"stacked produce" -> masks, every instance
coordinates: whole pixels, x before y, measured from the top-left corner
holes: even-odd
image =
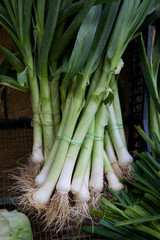
[[[32,211],[35,209],[45,217],[46,228],[54,223],[55,228],[59,230],[71,219],[78,224],[84,217],[89,215],[89,207],[96,206],[100,196],[106,190],[104,186],[104,174],[106,177],[108,186],[113,188],[117,193],[123,188],[123,184],[119,182],[119,178],[130,173],[133,158],[127,150],[118,95],[116,75],[120,73],[123,66],[122,56],[130,41],[139,33],[139,29],[153,5],[154,0],[143,0],[99,1],[93,0],[89,1],[55,0],[23,0],[5,0],[0,3],[0,24],[7,30],[14,42],[15,48],[13,54],[1,46],[0,50],[17,73],[13,76],[9,74],[0,75],[0,84],[12,87],[30,94],[33,112],[33,147],[31,160],[35,164],[20,170],[20,176],[15,176],[20,191],[20,203]]]

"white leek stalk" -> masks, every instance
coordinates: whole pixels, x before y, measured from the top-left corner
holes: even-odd
[[[94,127],[95,123],[95,119],[94,119],[91,124],[85,139],[81,149],[80,154],[78,158],[78,162],[77,162],[73,177],[71,186],[71,190],[73,194],[79,194],[79,193],[81,189],[83,181],[84,183],[84,178],[85,174],[89,159],[91,158],[92,149],[93,145]]]
[[[119,131],[117,124],[116,118],[114,110],[112,103],[111,105],[108,105],[107,108],[109,115],[109,129],[112,141],[113,144],[117,155],[119,164],[122,169],[123,170],[127,171],[131,169],[131,165],[133,161],[133,159],[131,155],[130,155],[123,142],[120,134]]]
[[[57,150],[59,146],[60,140],[56,139],[48,157],[43,166],[43,167],[40,172],[36,177],[35,179],[35,183],[37,186],[41,186],[45,181],[47,178],[48,174],[50,170],[56,154]],[[58,132],[58,136],[62,136],[63,134],[64,127],[66,122],[70,107],[71,102],[71,98],[70,94],[66,101],[66,104],[64,110],[62,119]]]
[[[105,71],[103,71],[98,85],[95,91],[92,95],[90,100],[87,106],[85,106],[82,116],[79,121],[75,132],[72,140],[76,142],[82,143],[83,142],[92,121],[93,120],[98,108],[104,94],[103,93],[103,89],[105,89],[107,78],[108,80],[107,75]],[[74,144],[71,144],[69,148],[65,162],[65,165],[63,166],[63,170],[59,179],[58,187],[59,191],[66,193],[70,192],[70,188],[71,180],[75,164],[76,161],[80,150],[80,147]]]
[[[111,141],[111,139],[109,135],[107,128],[105,133],[104,140],[104,145],[105,151],[113,168],[115,173],[119,179],[120,178],[121,178],[123,174],[122,175],[122,171],[117,160],[117,158],[114,150],[113,145]]]
[[[76,93],[76,94],[72,100],[67,120],[66,121],[63,133],[62,139],[59,144],[52,166],[46,180],[42,186],[35,192],[33,197],[35,201],[36,202],[40,204],[44,204],[48,203],[57,183],[57,181],[60,176],[61,171],[64,172],[64,180],[62,186],[62,190],[60,190],[62,194],[66,194],[70,189],[70,181],[69,184],[69,190],[68,187],[68,183],[66,179],[66,175],[70,169],[71,168],[67,166],[67,171],[62,171],[63,167],[66,157],[70,143],[68,140],[66,141],[65,139],[71,139],[73,134],[74,129],[79,115],[82,108],[82,97],[84,94],[84,89],[78,89]]]
[[[31,101],[33,112],[33,144],[31,160],[36,164],[38,164],[42,165],[44,161],[43,150],[42,151],[43,146],[42,133],[42,127],[39,112],[39,90],[37,78],[32,58],[26,62],[28,75],[31,91]]]
[[[104,104],[101,104],[96,114],[95,119],[95,138],[93,147],[92,162],[91,174],[90,181],[90,187],[93,192],[101,192],[103,189],[103,183],[104,165],[103,155],[104,143],[104,126],[105,126],[107,121],[106,116],[106,108]]]
[[[90,200],[89,185],[90,168],[91,166],[91,158],[90,156],[87,168],[85,172],[85,173],[82,184],[80,190],[77,194],[74,195],[74,199],[75,199],[80,202],[83,203],[83,202],[87,202]]]
[[[119,193],[122,188],[124,188],[123,184],[119,182],[119,180],[114,171],[111,165],[107,155],[105,151],[104,152],[104,165],[105,175],[107,179],[108,183],[108,187],[113,189],[115,192]]]
[[[160,115],[156,108],[155,104],[151,96],[149,96],[149,123],[150,135],[152,139],[152,134],[154,131],[157,135],[159,139],[160,137]]]
[[[126,148],[126,145],[127,147],[126,140],[124,131],[123,122],[121,108],[120,104],[119,95],[118,91],[117,80],[115,80],[113,85],[112,89],[114,93],[113,105],[116,117],[117,123],[121,124],[121,126],[119,130],[122,140]]]
[[[86,218],[90,218],[90,214],[89,207],[88,203],[90,199],[89,184],[90,171],[91,163],[91,155],[88,162],[87,170],[86,168],[84,179],[83,177],[83,183],[82,183],[80,191],[76,194],[73,195],[73,198],[75,202],[75,206],[72,208],[71,213],[72,218],[75,223],[80,224],[81,224],[85,217]]]
[[[61,120],[60,102],[60,101],[59,84],[60,74],[53,79],[52,80],[50,84],[51,98],[52,110],[53,118],[54,130],[55,136],[56,138],[58,132]]]

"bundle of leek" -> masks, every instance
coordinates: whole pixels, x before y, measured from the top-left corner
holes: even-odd
[[[34,168],[27,170],[35,174],[26,173],[26,168],[20,177],[16,177],[21,193],[21,202],[30,209],[34,208],[43,213],[47,222],[46,227],[54,223],[55,229],[61,229],[68,220],[73,219],[79,223],[82,217],[89,214],[88,206],[96,205],[100,195],[104,190],[103,176],[106,175],[109,186],[114,186],[117,193],[124,187],[119,181],[119,176],[129,171],[133,160],[126,147],[118,97],[115,75],[120,73],[123,63],[121,58],[129,42],[134,38],[152,6],[155,0],[135,0],[131,2],[127,0],[115,1],[77,1],[65,0],[61,1],[29,0],[12,0],[14,1],[4,0],[0,5],[0,23],[8,32],[17,46],[19,52],[17,56],[2,47],[0,49],[17,72],[18,81],[8,76],[0,76],[0,83],[24,91],[29,91],[33,110],[33,122],[34,136],[32,156],[32,160],[35,164]]]

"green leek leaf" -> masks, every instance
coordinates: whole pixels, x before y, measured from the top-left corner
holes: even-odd
[[[105,6],[102,10],[101,16],[97,28],[95,36],[88,59],[87,64],[85,68],[85,74],[90,75],[97,67],[99,63],[105,47],[108,40],[114,23],[119,7],[119,3],[107,3],[109,4],[105,4]]]
[[[28,80],[27,71],[27,67],[23,72],[19,73],[17,73],[17,79],[18,81],[21,86],[28,86]]]
[[[8,61],[13,67],[17,72],[22,72],[24,70],[24,66],[22,62],[12,53],[7,49],[0,45],[0,52],[5,56]]]
[[[130,230],[125,228],[119,227],[115,227],[114,224],[113,224],[108,221],[104,221],[106,220],[101,219],[99,223],[101,225],[107,228],[112,230],[113,231],[121,234],[125,236],[130,237],[130,239],[137,240],[145,240],[144,238],[139,236],[132,231],[134,230]]]
[[[6,9],[0,4],[0,18],[1,22],[3,19],[14,32],[15,29],[9,16]]]
[[[17,31],[18,23],[16,17],[14,13],[11,4],[12,6],[11,1],[7,0],[3,0],[3,1],[5,5],[9,15],[14,26]]]
[[[8,33],[16,44],[20,50],[22,54],[25,54],[24,51],[23,47],[21,43],[14,32],[6,25],[8,24],[4,24],[1,20],[0,23],[0,24]]]
[[[137,224],[142,223],[155,221],[160,219],[160,215],[157,215],[153,216],[143,217],[139,218],[126,220],[115,223],[116,228],[117,227],[127,225],[133,224]]]
[[[24,42],[23,33],[23,2],[22,1],[18,1],[18,21],[19,33],[19,37],[22,44]],[[17,8],[16,4],[14,8],[15,10],[15,14],[17,14]],[[12,0],[13,5],[15,2],[16,1]]]
[[[23,38],[24,40],[23,47],[25,50],[25,54],[30,57],[32,49],[31,51],[31,38],[30,34],[31,28],[31,16],[32,4],[32,0],[24,0],[23,7],[23,24],[22,22],[23,26]],[[17,1],[22,1],[20,0],[19,0]],[[21,19],[22,21],[22,18]]]
[[[20,85],[15,79],[4,75],[0,75],[0,85],[8,86],[17,90],[19,90],[23,92],[29,92],[29,88],[25,86],[25,87]]]
[[[69,80],[76,74],[80,71],[82,71],[82,69],[85,63],[89,53],[95,34],[99,19],[101,11],[101,7],[99,6],[95,6],[93,7],[92,7],[82,23],[78,32],[75,44],[69,61],[68,64],[66,75],[62,83],[61,87],[62,93],[67,91],[68,90],[69,84]]]
[[[39,64],[39,73],[42,78],[44,74],[45,78],[46,77],[47,69],[47,64],[49,51],[51,46],[51,42],[52,42],[55,31],[57,21],[60,7],[61,1],[59,0],[55,0],[57,1],[52,1],[50,6],[49,11],[48,13],[46,22],[44,32],[41,43],[39,58],[38,60]]]
[[[146,54],[144,43],[142,35],[141,34],[140,49],[140,53],[142,69],[145,81],[151,96],[152,96],[154,102],[159,113],[160,113],[160,101],[157,89],[157,83],[155,77],[153,75],[149,66]]]
[[[83,8],[85,4],[86,0],[81,0],[69,5],[68,7],[64,9],[62,8],[60,12],[60,14],[61,18],[59,19],[58,24],[59,24],[64,21],[64,20],[70,16],[71,16],[81,10],[81,8]],[[120,0],[96,0],[94,4],[95,5],[102,4],[110,2],[120,2]]]
[[[60,40],[57,41],[59,42],[53,42],[52,55],[53,60],[55,60],[59,58],[59,57],[67,46],[68,46],[69,42],[73,39],[73,37],[77,31],[78,29],[85,17],[88,13],[90,9],[94,4],[96,0],[91,0],[89,1],[85,1],[85,3],[83,7],[78,13],[73,20],[67,29],[62,36]]]
[[[82,229],[82,231],[86,232],[90,234],[95,234],[93,235],[104,237],[108,239],[113,239],[113,240],[117,239],[122,240],[128,240],[131,238],[125,237],[125,236],[118,233],[116,233],[112,231],[98,227],[88,226],[83,226]]]

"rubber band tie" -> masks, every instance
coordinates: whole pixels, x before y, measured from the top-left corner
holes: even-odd
[[[59,140],[62,140],[70,143],[77,146],[81,147],[82,145],[82,143],[74,140],[72,140],[69,138],[61,136],[57,136],[58,141]]]
[[[91,133],[87,133],[86,138],[88,139],[92,139],[96,141],[104,141],[104,138],[97,135],[98,134]]]
[[[108,124],[106,128],[107,129],[109,130],[107,131],[113,131],[119,129],[123,129],[123,124],[117,123],[111,123],[113,124]]]

